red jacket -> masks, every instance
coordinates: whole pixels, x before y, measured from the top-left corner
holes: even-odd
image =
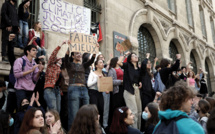
[[[44,89],[48,87],[50,87],[54,88],[55,85],[59,77],[61,71],[60,66],[59,66],[56,64],[57,60],[57,54],[61,47],[59,45],[52,53],[48,61],[48,63],[46,71],[45,80]]]
[[[29,40],[30,40],[35,36],[35,32],[34,29],[30,29],[29,32]],[[44,33],[42,31],[42,39],[40,39],[40,47],[44,47],[45,45]],[[34,40],[33,43],[35,46],[39,46],[38,45]]]

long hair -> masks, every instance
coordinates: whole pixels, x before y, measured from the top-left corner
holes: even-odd
[[[60,121],[60,116],[58,112],[57,111],[53,109],[49,109],[46,113],[50,112],[54,117],[55,118],[55,122],[54,123],[58,121],[59,119]],[[45,126],[46,128],[45,129],[49,127],[45,122]],[[60,130],[63,132],[65,131],[63,130],[61,126]]]
[[[1,134],[9,134],[9,129],[10,131],[9,124],[9,114],[5,112],[2,110],[0,110],[0,130]]]
[[[214,107],[215,109],[215,99],[211,97],[206,97],[205,99],[209,102],[211,107],[210,110],[211,111]]]
[[[112,58],[110,62],[109,69],[117,67],[116,66],[118,61],[118,57],[113,57],[115,58]]]
[[[29,7],[31,6],[28,6],[27,9],[24,7],[23,6],[24,12],[28,12],[29,14],[28,19],[30,19],[30,8]],[[30,1],[29,0],[29,2],[30,2]]]
[[[195,78],[195,73],[192,71],[189,71],[188,73],[188,77],[187,75],[188,79],[190,77],[190,73],[192,72],[193,74],[192,78]]]
[[[157,103],[154,103],[152,102],[147,105],[148,109],[151,114],[151,117],[147,120],[146,124],[146,128],[147,127],[151,124],[155,126],[159,121],[158,114],[159,108]]]
[[[199,107],[201,112],[204,114],[207,114],[209,112],[210,108],[210,103],[208,101],[204,100],[200,100],[198,104]]]
[[[125,123],[124,119],[127,118],[128,114],[128,112],[127,114],[129,108],[127,107],[122,107],[115,109],[114,116],[113,114],[113,118],[110,128],[110,132],[116,134],[126,134],[128,130],[127,131],[128,124]]]
[[[89,104],[81,107],[77,113],[75,118],[72,124],[72,126],[68,134],[101,134],[101,131],[99,123],[99,119],[98,117],[99,113],[97,108],[96,105]]]
[[[33,126],[33,121],[36,111],[40,110],[42,112],[39,108],[37,108],[33,107],[33,108],[27,110],[25,114],[20,128],[19,133],[20,134],[25,134],[32,129],[36,128]],[[43,129],[45,128],[41,128],[40,131],[43,132]]]
[[[34,29],[35,31],[39,31],[40,33],[40,39],[42,39],[42,29],[37,27],[37,25],[41,22],[35,22],[34,25]]]

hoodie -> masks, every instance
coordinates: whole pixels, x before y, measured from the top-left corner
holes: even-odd
[[[205,134],[204,130],[203,129],[200,124],[199,124],[193,120],[189,118],[181,118],[183,119],[181,119],[177,121],[176,120],[176,124],[178,128],[180,134]],[[188,117],[188,115],[186,113],[179,110],[173,110],[169,109],[165,111],[160,111],[158,112],[159,116],[159,119],[171,119],[177,117],[181,115],[183,116],[187,116]],[[156,126],[154,130],[154,132],[159,124],[160,126],[160,121]]]

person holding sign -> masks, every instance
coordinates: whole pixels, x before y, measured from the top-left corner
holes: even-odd
[[[89,88],[89,94],[90,100],[90,104],[95,104],[97,106],[100,116],[100,120],[99,120],[101,125],[103,124],[103,120],[104,104],[104,100],[102,92],[99,92],[98,89],[97,83],[99,78],[101,78],[105,76],[103,72],[102,71],[103,67],[104,69],[104,65],[103,60],[98,60],[94,63],[95,69],[95,71],[90,73],[90,74],[88,78],[87,84]]]
[[[124,89],[124,93],[123,95],[125,100],[126,106],[130,108],[133,113],[135,117],[135,122],[136,123],[132,124],[132,127],[140,129],[141,123],[141,116],[142,110],[140,94],[140,90],[142,87],[140,72],[140,70],[138,66],[138,56],[134,53],[127,52],[124,56],[128,55],[127,61],[126,63],[122,63],[122,62],[124,58],[123,56],[120,57],[117,63],[121,66],[122,69],[124,69],[123,82]]]
[[[88,90],[85,85],[85,70],[93,63],[96,56],[96,54],[93,54],[92,58],[88,61],[84,63],[82,63],[82,57],[80,52],[72,52],[71,55],[73,59],[73,62],[70,62],[69,55],[69,47],[67,53],[66,51],[65,60],[65,64],[69,77],[68,99],[68,128],[70,128],[75,117],[79,109],[82,105],[89,104],[89,99]],[[71,45],[71,42],[70,41],[67,43]]]

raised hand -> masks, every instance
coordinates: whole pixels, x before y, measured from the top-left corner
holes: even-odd
[[[181,54],[176,54],[176,57],[179,61],[181,57]]]
[[[150,57],[150,53],[146,53],[146,58],[148,59]]]
[[[38,65],[34,65],[32,69],[32,72],[34,72],[34,70],[40,65],[36,64]]]
[[[51,125],[50,124],[50,129],[51,133],[52,133],[55,134],[53,133],[57,134],[58,131],[61,127],[61,123],[59,119],[53,126]]]
[[[38,91],[35,99],[36,102],[40,101],[39,100],[39,95]]]

